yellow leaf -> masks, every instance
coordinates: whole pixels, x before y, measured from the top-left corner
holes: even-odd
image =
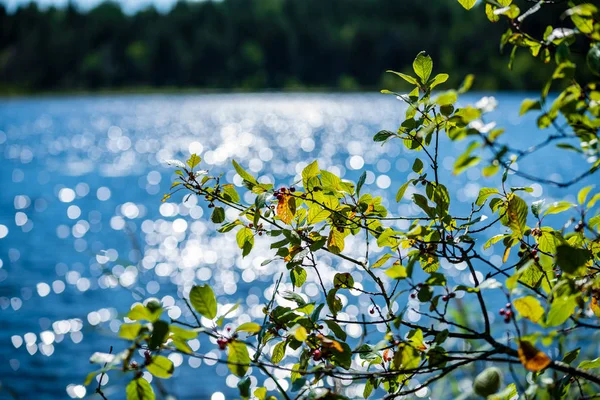
[[[344,239],[345,241],[345,236],[343,232],[339,232],[336,227],[332,227],[328,238],[327,245],[329,249],[332,253],[337,254],[341,253],[344,249],[345,244]]]
[[[284,193],[279,201],[276,210],[277,215],[284,223],[289,224],[291,223],[295,215],[296,211],[296,202],[294,197]]]
[[[590,309],[592,310],[596,317],[600,318],[600,306],[597,297],[593,296],[590,305]]]
[[[535,323],[536,323],[542,319],[544,315],[544,309],[538,300],[532,296],[527,296],[514,300],[513,304],[514,306],[521,316],[530,320]]]
[[[503,259],[502,259],[505,264],[509,257],[511,249],[510,247],[506,247],[505,251],[504,252]]]
[[[520,341],[520,345],[518,351],[519,359],[526,369],[532,372],[537,372],[542,370],[550,365],[551,359],[544,353],[527,341]]]
[[[297,325],[296,327],[292,329],[294,337],[299,341],[302,342],[306,340],[308,336],[307,330],[303,326]]]

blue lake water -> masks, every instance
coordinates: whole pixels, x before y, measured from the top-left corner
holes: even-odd
[[[393,198],[398,187],[410,177],[414,153],[409,153],[398,140],[382,147],[370,140],[379,129],[396,130],[405,109],[394,97],[375,94],[244,94],[236,95],[169,95],[25,98],[0,100],[0,399],[64,399],[93,395],[94,386],[80,387],[87,373],[95,368],[87,362],[91,353],[124,346],[116,336],[118,321],[134,301],[155,296],[163,301],[171,318],[186,320],[191,318],[180,298],[194,282],[210,282],[222,303],[242,305],[228,322],[234,325],[262,317],[262,306],[272,294],[267,288],[284,268],[281,263],[260,264],[272,254],[267,239],[258,240],[253,255],[242,260],[233,235],[215,235],[207,207],[193,198],[184,204],[182,196],[175,195],[168,203],[160,204],[162,194],[168,191],[173,173],[164,163],[164,159],[184,159],[193,151],[204,157],[202,168],[225,173],[226,180],[239,184],[229,161],[234,158],[260,178],[281,185],[292,185],[307,162],[317,158],[321,167],[342,174],[343,178],[356,180],[363,170],[368,171],[367,189],[384,197],[393,215],[418,215],[418,209],[406,200],[396,204]],[[215,400],[235,397],[237,380],[223,365],[213,366],[175,356],[172,361],[181,366],[173,378],[162,382],[165,391],[183,399],[208,398]],[[442,177],[457,200],[452,206],[454,214],[468,213],[480,187],[496,185],[500,177],[482,178],[478,167],[458,176],[451,175],[452,164],[466,144],[442,140]],[[536,130],[534,117],[518,118],[518,109],[525,94],[494,94],[499,104],[488,120],[508,130],[503,139],[518,147],[542,141],[547,133]],[[561,179],[588,164],[579,157],[548,149],[518,166],[535,170],[536,175]],[[577,191],[536,186],[528,199],[573,199]],[[353,267],[324,256],[319,261],[326,279],[341,271],[355,272]],[[356,318],[370,306],[369,298],[356,292],[345,311],[349,318]],[[112,374],[105,393],[111,399],[123,398],[122,376]],[[219,355],[215,345],[202,339],[191,346],[200,353]],[[469,283],[463,271],[447,265],[452,284]],[[302,292],[316,299],[320,291],[311,277]],[[483,253],[498,265],[501,255],[490,248]],[[487,93],[466,95],[460,102],[476,102]],[[511,175],[510,184],[518,187],[529,182]],[[346,246],[360,253],[362,240]]]

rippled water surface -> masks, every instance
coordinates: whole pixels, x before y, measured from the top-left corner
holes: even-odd
[[[0,381],[0,398],[41,399],[77,398],[93,394],[94,386],[81,387],[86,374],[94,369],[87,361],[91,353],[123,345],[116,337],[120,318],[134,301],[150,297],[161,298],[171,318],[189,320],[191,316],[179,298],[195,283],[210,281],[222,304],[242,303],[228,323],[235,325],[262,317],[262,306],[271,295],[270,286],[284,268],[281,263],[260,264],[272,255],[267,239],[258,240],[252,255],[242,260],[233,234],[215,235],[206,207],[193,197],[183,204],[183,196],[176,196],[161,205],[162,194],[168,191],[173,173],[162,161],[198,153],[203,157],[202,168],[225,174],[225,179],[238,185],[242,182],[229,165],[233,157],[265,182],[291,186],[307,163],[317,158],[321,167],[338,173],[347,179],[355,179],[366,169],[368,190],[383,196],[393,215],[416,215],[419,211],[406,200],[398,204],[392,200],[397,189],[412,173],[413,156],[400,143],[374,144],[370,138],[380,129],[395,130],[403,115],[403,105],[391,96],[356,94],[334,95],[310,94],[248,94],[240,95],[81,97],[0,100]],[[162,381],[165,391],[181,398],[229,398],[237,392],[235,379],[224,365],[206,366],[200,360],[171,356],[176,365],[183,364],[171,381]],[[467,213],[481,186],[492,186],[499,178],[483,179],[477,167],[457,177],[449,173],[455,158],[466,145],[443,141],[441,159],[444,169],[442,176],[455,196],[453,213]],[[519,126],[518,111],[523,95],[497,95],[498,109],[492,115],[499,126],[507,129],[506,140],[517,146],[542,140],[545,134],[536,130],[532,117]],[[585,165],[582,159],[559,156],[552,149],[518,167],[535,169],[537,175],[561,178],[560,172]],[[318,260],[326,280],[339,271],[355,271],[353,267],[324,256]],[[369,298],[356,292],[345,311],[348,318],[357,318],[370,305]],[[551,191],[534,184],[533,198],[574,197],[570,192]],[[445,266],[453,284],[470,283],[460,267]],[[204,340],[191,343],[196,351],[218,355],[214,345]],[[317,300],[320,292],[311,276],[302,292]],[[114,374],[105,393],[112,399],[122,398],[122,391],[109,389],[122,378]],[[360,254],[363,242],[349,237],[347,247]],[[501,258],[491,249],[483,253],[497,264]],[[483,95],[469,95],[461,101],[476,102]],[[527,183],[513,176],[510,184],[517,186]],[[359,337],[362,331],[348,331],[351,337]],[[176,385],[184,381],[195,384]]]

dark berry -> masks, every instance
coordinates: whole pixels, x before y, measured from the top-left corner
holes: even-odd
[[[532,249],[531,252],[532,255],[535,256],[538,254],[538,250],[534,249]]]
[[[294,193],[296,189],[294,188],[296,187],[290,187],[289,190],[291,193]]]
[[[422,288],[423,287],[423,283],[419,283],[416,285],[418,288]]]
[[[521,251],[519,251],[517,255],[519,256],[517,257],[521,257],[519,258],[523,257],[524,253]]]
[[[512,304],[510,303],[508,303],[504,306],[509,309],[512,307]]]
[[[370,314],[374,314],[375,312],[375,311],[372,307],[369,311]]]
[[[520,247],[522,250],[526,249],[527,245],[525,243],[521,243]]]
[[[506,314],[506,310],[503,308],[502,307],[499,311],[499,314],[503,316]]]
[[[513,315],[512,311],[508,310],[507,312],[506,310],[505,316],[507,317],[511,317]]]
[[[443,295],[445,296],[442,296],[442,300],[445,302],[446,302],[450,299],[449,298],[447,295]]]
[[[253,223],[249,223],[248,227],[249,225],[249,228],[252,228],[254,226]]]
[[[410,297],[413,299],[415,299],[417,297],[416,293],[411,293]]]
[[[504,319],[505,324],[506,323],[509,323],[511,320],[512,319],[508,316],[507,315]]]
[[[456,296],[457,295],[453,292],[449,294],[450,299],[451,298],[455,298]]]
[[[217,343],[220,349],[221,350],[225,350],[227,346],[228,341],[227,340],[223,338],[219,338],[218,340],[217,338]]]

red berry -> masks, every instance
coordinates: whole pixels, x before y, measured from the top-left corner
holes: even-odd
[[[231,331],[231,327],[228,326],[226,329],[229,333]]]
[[[248,227],[249,225],[249,228],[252,228],[254,226],[253,223],[249,223]]]
[[[416,293],[411,293],[410,297],[413,299],[415,299],[417,297]]]
[[[538,254],[538,250],[534,249],[532,251],[531,249],[531,253],[534,257],[535,256]]]
[[[372,308],[369,310],[370,314],[374,314],[375,312],[376,311]]]
[[[227,346],[228,341],[227,340],[223,338],[219,338],[218,340],[217,338],[217,343],[220,349],[221,350],[225,350]]]
[[[509,309],[512,307],[511,303],[508,303],[504,306]]]
[[[504,314],[505,316],[506,310],[503,308],[502,308],[499,310],[499,314],[503,316]]]
[[[445,295],[443,297],[442,295],[442,299],[445,303],[446,302],[449,300],[449,297]]]
[[[316,348],[313,352],[313,360],[315,361],[319,361],[321,359],[322,355],[322,354],[321,350],[317,349]]]
[[[507,316],[504,318],[504,322],[506,323],[509,323],[511,319],[509,316]]]
[[[513,314],[512,311],[508,310],[507,312],[506,310],[505,316],[510,318]]]

